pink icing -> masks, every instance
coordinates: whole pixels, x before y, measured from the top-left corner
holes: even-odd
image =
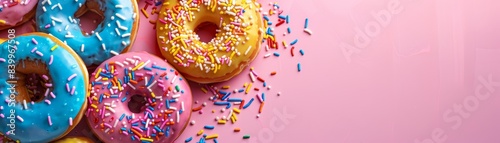
[[[141,142],[140,137],[153,140],[155,142],[172,143],[180,134],[189,121],[191,112],[192,100],[191,91],[187,82],[177,71],[171,71],[172,67],[160,58],[145,52],[130,52],[116,56],[102,63],[91,76],[90,82],[95,84],[91,89],[89,100],[89,107],[86,113],[89,125],[97,136],[104,142],[132,142],[132,137],[134,137],[136,142]],[[128,103],[131,99],[133,95],[143,95],[154,110],[149,109],[147,106],[141,108],[140,113],[134,113],[129,110]],[[121,80],[123,89],[120,91],[118,84],[112,86],[111,89],[115,88],[115,91],[111,91],[103,84],[113,84],[108,80],[104,80],[103,77],[107,76],[112,74],[116,77]],[[135,87],[126,84],[124,77],[125,73],[124,69],[128,69],[128,74],[133,68],[136,82],[127,82]],[[155,98],[152,97],[151,93],[145,86],[147,80],[139,80],[141,78],[149,80],[154,75],[152,82],[148,82],[148,85],[154,83],[149,89],[155,94]],[[166,99],[171,100],[178,100],[175,102],[169,102],[170,109],[166,109]],[[147,127],[141,121],[148,122],[148,114],[155,115],[150,119]],[[185,106],[177,121],[177,114],[182,108],[182,102]],[[148,63],[142,68],[135,68],[140,67],[141,63]],[[127,115],[121,120],[117,122],[123,114]],[[129,120],[126,116],[132,116],[136,117]],[[102,102],[99,102],[102,93],[103,95]],[[169,118],[165,112],[171,112]],[[168,137],[165,131],[169,127]],[[97,72],[102,74],[96,78]],[[132,126],[135,122],[139,126]],[[108,72],[106,69],[106,64],[108,64]],[[110,73],[114,67],[114,73]],[[152,137],[154,133],[158,137]],[[123,127],[127,131],[122,131]],[[129,132],[129,130],[134,130],[134,132]],[[106,99],[105,94],[109,95]],[[145,130],[140,129],[148,127]],[[127,99],[122,102],[125,97]],[[161,69],[166,67],[166,70]],[[154,98],[156,101],[152,102]]]
[[[35,6],[37,4],[38,0],[0,0],[1,8],[2,6],[2,10],[0,13],[0,20],[2,20],[6,22],[3,24],[0,21],[0,25],[4,25],[14,26],[16,25],[23,20],[24,15],[25,15],[31,11]],[[9,7],[9,5],[11,5],[10,1],[17,1],[17,5]]]

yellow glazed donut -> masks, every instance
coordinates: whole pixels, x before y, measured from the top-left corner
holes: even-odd
[[[177,69],[187,78],[193,81],[201,83],[208,83],[219,82],[228,80],[241,72],[258,54],[263,36],[263,26],[262,17],[259,12],[260,5],[253,0],[166,0],[160,10],[156,28],[158,43],[163,56]],[[218,26],[218,31],[214,38],[208,43],[201,42],[199,36],[193,31],[197,26],[208,21]]]
[[[93,141],[87,138],[83,137],[66,137],[62,139],[55,142],[56,143],[94,143]]]

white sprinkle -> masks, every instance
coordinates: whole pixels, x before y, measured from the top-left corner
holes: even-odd
[[[125,46],[127,46],[127,43],[124,41],[122,41],[122,45]]]
[[[62,21],[62,20],[55,17],[52,17],[51,15],[51,19],[57,22],[61,23]]]
[[[69,121],[69,125],[72,126],[73,124],[73,120],[70,116]]]
[[[136,90],[136,88],[131,84],[129,83],[131,82],[127,83],[127,85],[129,85],[132,89]],[[115,61],[115,63],[116,63],[116,62]]]
[[[72,22],[73,22],[73,18],[72,20],[71,16],[68,16],[69,21]]]
[[[81,52],[84,52],[84,44],[82,44],[81,47]]]
[[[106,50],[106,47],[104,43],[102,43],[102,46],[103,50]]]
[[[115,128],[117,125],[119,120],[115,120],[115,122],[113,126]]]
[[[59,6],[57,5],[55,5],[51,7],[52,10],[56,8],[57,7]]]
[[[192,125],[194,125],[196,123],[195,120],[193,120],[189,123]]]
[[[182,95],[178,94],[176,94],[171,97],[173,98],[178,98]]]
[[[64,10],[63,9],[60,3],[57,4],[60,10]]]
[[[181,110],[184,111],[185,111],[184,104],[184,102],[181,102]]]
[[[246,51],[245,54],[246,56],[250,50],[252,47],[253,46],[249,46]]]
[[[177,75],[174,75],[174,76],[171,81],[171,84],[173,84],[177,77]]]
[[[23,100],[23,105],[25,110],[29,108],[27,106],[26,100]]]
[[[123,37],[121,38],[126,37],[130,36],[130,33],[126,33],[121,36]]]
[[[145,66],[150,63],[150,60],[147,61],[136,70],[140,70]]]
[[[255,82],[255,76],[251,73],[249,73],[250,77],[252,82]]]
[[[120,54],[116,52],[112,50],[111,49],[110,53],[116,56]]]
[[[267,58],[271,56],[271,54],[269,53],[265,55],[264,54],[264,58]]]
[[[157,81],[155,79],[147,88],[149,89],[155,84],[156,84]]]
[[[67,31],[69,27],[69,25],[66,25],[65,27],[65,31]],[[68,30],[68,32],[69,32],[69,31]]]
[[[115,64],[117,64],[121,67],[123,68],[125,66],[123,64],[119,62],[115,62]]]
[[[46,6],[42,6],[43,11],[46,12],[47,11],[45,7]]]
[[[312,31],[308,29],[304,29],[304,32],[308,34],[308,35],[312,35]]]
[[[179,116],[180,112],[179,114],[180,111],[177,111],[176,114],[176,122],[179,123],[180,119],[180,114]]]
[[[118,29],[119,28],[115,28],[115,31],[117,35],[121,35],[121,34]]]
[[[118,13],[114,14],[119,18],[123,20],[126,20],[126,18],[122,15]]]
[[[115,110],[111,108],[106,108],[113,113],[115,113]]]
[[[115,8],[123,8],[123,6],[121,5],[116,5]]]
[[[102,42],[102,39],[97,31],[96,33],[95,31],[96,36],[100,42],[101,40]]]
[[[23,118],[22,118],[19,116],[17,116],[17,118],[19,121],[24,122]]]

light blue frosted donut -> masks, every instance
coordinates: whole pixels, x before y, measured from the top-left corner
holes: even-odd
[[[139,16],[137,16],[137,2],[134,0],[96,0],[103,12],[104,18],[102,22],[94,31],[94,33],[89,33],[89,35],[84,35],[79,25],[80,23],[78,18],[74,17],[75,13],[82,6],[86,4],[86,0],[39,0],[36,14],[37,30],[43,32],[48,33],[58,38],[68,44],[84,61],[87,66],[94,65],[98,65],[104,61],[120,53],[126,52],[125,50],[133,43],[139,20]]]
[[[86,98],[88,83],[88,74],[84,64],[75,52],[54,37],[43,33],[32,33],[28,35],[22,35],[0,44],[0,133],[5,135],[10,139],[33,143],[46,143],[63,136],[67,132],[74,128],[83,115],[86,107]],[[10,65],[18,65],[17,69],[21,67],[26,60],[37,61],[37,64],[45,64],[47,69],[43,69],[40,65],[40,70],[48,70],[48,83],[52,85],[45,84],[46,88],[41,101],[35,102],[12,100],[19,95],[18,91],[20,84],[15,82],[22,82],[18,77],[11,77],[8,70],[14,68]]]

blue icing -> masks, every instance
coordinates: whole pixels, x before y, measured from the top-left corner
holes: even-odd
[[[50,90],[57,96],[53,99],[50,95],[44,98],[41,102],[37,102],[33,104],[28,103],[25,110],[21,101],[14,104],[9,104],[5,101],[10,99],[10,85],[7,81],[9,77],[8,71],[9,59],[10,49],[8,45],[13,46],[6,41],[0,44],[0,58],[7,60],[4,62],[0,62],[0,69],[3,69],[0,74],[0,91],[3,91],[0,95],[0,104],[4,109],[0,110],[0,114],[4,114],[5,118],[0,118],[0,133],[7,134],[11,129],[8,124],[12,121],[7,118],[11,115],[10,111],[15,110],[14,116],[19,116],[24,120],[15,119],[15,129],[14,134],[7,135],[9,138],[23,142],[40,142],[46,143],[58,137],[67,131],[69,127],[69,118],[75,119],[85,102],[86,91],[85,88],[86,80],[84,76],[88,74],[81,69],[71,67],[78,64],[78,60],[66,50],[60,46],[53,51],[49,50],[57,43],[48,38],[37,35],[25,35],[16,37],[14,40],[18,42],[17,49],[14,53],[14,60],[16,64],[20,64],[21,60],[29,58],[39,60],[47,65],[53,86]],[[65,85],[67,82],[71,87],[75,86],[75,93],[72,95],[66,90]],[[37,51],[43,54],[42,56],[30,51],[37,46]],[[68,77],[76,73],[76,77],[68,82]],[[52,126],[48,125],[48,114],[51,118]],[[31,42],[33,38],[39,43],[36,45]],[[50,105],[44,102],[45,99],[51,101]],[[49,64],[51,54],[54,60]],[[75,122],[72,126],[76,126]],[[50,35],[42,34],[48,36]]]
[[[129,36],[125,36],[127,33],[130,34],[137,31],[132,31],[133,29],[134,22],[138,22],[138,15],[134,21],[134,7],[131,1],[127,0],[113,0],[97,1],[103,11],[104,19],[100,25],[94,30],[96,33],[85,36],[81,31],[82,31],[79,25],[80,22],[74,16],[75,12],[80,8],[80,5],[85,5],[86,0],[79,0],[76,2],[73,0],[51,0],[50,5],[49,2],[39,1],[36,14],[37,29],[42,32],[49,33],[54,36],[67,43],[83,60],[87,66],[93,65],[97,65],[110,58],[115,55],[111,51],[118,53],[120,53],[128,46],[129,46],[135,37]],[[84,46],[83,51],[82,50],[82,43]],[[51,27],[46,28],[47,24]],[[44,13],[43,6],[46,10]],[[69,32],[72,36],[68,36]],[[102,38],[100,41],[98,37]],[[59,4],[62,9],[59,8]]]

